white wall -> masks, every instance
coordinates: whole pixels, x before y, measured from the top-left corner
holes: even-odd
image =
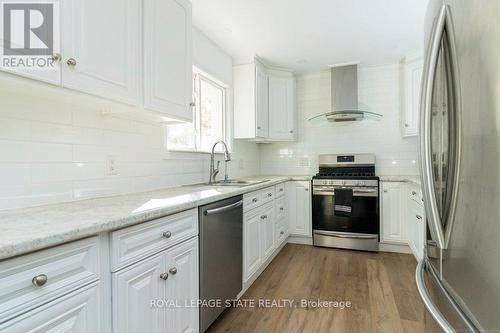
[[[400,92],[399,87],[399,64],[385,65],[359,68],[358,76],[359,82],[359,99],[360,107],[383,115],[383,119],[379,121],[363,121],[354,123],[313,125],[307,119],[315,115],[328,111],[330,107],[330,71],[325,71],[297,76],[298,135],[298,141],[290,143],[277,143],[261,145],[261,173],[266,174],[315,174],[317,170],[317,158],[319,154],[338,153],[376,153],[376,172],[380,175],[400,175],[417,174],[416,164],[417,146],[416,138],[402,138],[399,123]]]
[[[14,208],[140,191],[144,191],[192,183],[197,183],[208,180],[208,154],[168,153],[164,150],[162,125],[158,123],[123,119],[102,115],[99,109],[79,102],[77,98],[70,102],[51,97],[34,99],[20,92],[16,95],[0,92],[0,209]],[[200,67],[230,85],[232,78],[232,60],[202,34],[196,30],[194,36],[193,57]],[[235,142],[233,146],[233,159],[229,169],[231,178],[257,174],[260,166],[258,146],[252,143]],[[118,174],[111,176],[106,174],[108,156],[115,157]]]

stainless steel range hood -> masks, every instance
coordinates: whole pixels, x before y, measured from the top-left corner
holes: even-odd
[[[383,115],[359,109],[358,104],[358,81],[357,77],[358,73],[356,64],[351,65],[337,66],[331,68],[331,111],[321,114],[309,119],[310,121],[319,122],[327,121],[330,122],[340,122],[359,121],[365,119],[379,119]]]

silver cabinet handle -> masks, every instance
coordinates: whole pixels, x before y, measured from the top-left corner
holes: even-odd
[[[72,58],[69,58],[67,61],[67,65],[73,67],[77,65],[77,63],[76,59]]]
[[[57,53],[54,53],[50,58],[53,62],[57,62],[62,60],[62,58],[61,54]]]
[[[37,287],[41,287],[41,286],[45,285],[48,280],[48,279],[47,275],[43,274],[42,274],[35,276],[32,280],[32,284]]]
[[[169,279],[168,278],[168,273],[161,273],[160,275],[160,279],[165,280]]]
[[[177,272],[177,268],[175,267],[171,268],[170,267],[169,272],[170,274],[175,275]]]
[[[165,231],[167,232],[163,232],[162,236],[165,238],[167,238],[167,239],[171,237],[172,235],[173,234],[169,231]]]
[[[422,218],[422,216],[418,215],[416,215],[416,218],[419,220],[423,219]]]

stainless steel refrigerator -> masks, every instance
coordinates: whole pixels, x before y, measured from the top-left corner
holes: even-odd
[[[420,295],[427,309],[425,317],[426,332],[500,332],[500,88],[500,0],[430,0],[425,22],[426,50],[422,88],[419,141],[420,169],[427,219],[427,239],[424,260],[418,264],[416,279]]]

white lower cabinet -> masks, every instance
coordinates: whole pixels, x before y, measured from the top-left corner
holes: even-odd
[[[293,236],[311,236],[312,223],[311,218],[311,181],[291,181],[286,183],[286,189],[287,205],[289,213],[288,215],[289,227],[289,234]]]
[[[5,333],[32,332],[67,332],[78,333],[101,332],[102,320],[101,312],[103,311],[100,301],[99,287],[98,283],[94,283],[64,296],[17,317],[1,325],[0,326],[0,331]]]
[[[401,243],[406,244],[407,240],[405,232],[403,212],[404,204],[402,196],[402,190],[404,183],[400,182],[382,182],[381,205],[381,241],[385,243]]]
[[[425,212],[422,199],[418,189],[414,187],[407,187],[406,196],[406,219],[408,231],[407,233],[409,246],[417,260],[423,259],[424,254],[425,238],[426,225]]]
[[[260,252],[260,231],[259,233],[260,225],[260,211],[256,211],[249,214],[244,214],[243,239],[243,272],[244,280],[248,281],[251,277],[258,269],[260,266],[261,261]]]
[[[273,252],[275,248],[274,235],[275,224],[274,215],[274,204],[270,204],[263,207],[261,216],[260,217],[260,222],[259,235],[261,250],[261,261],[264,262],[270,257]]]
[[[117,333],[134,332],[198,332],[198,308],[190,306],[190,302],[198,299],[199,292],[198,283],[198,237],[195,238],[136,263],[113,274],[112,280],[113,300],[113,331]]]

